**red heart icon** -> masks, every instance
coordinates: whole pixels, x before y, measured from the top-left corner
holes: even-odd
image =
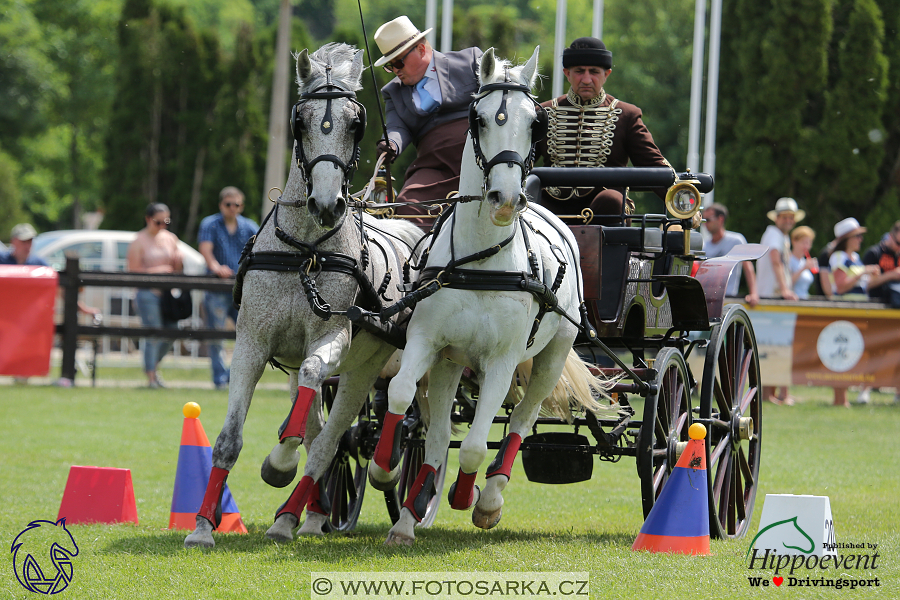
[[[780,586],[783,582],[784,581],[783,577],[773,577],[773,582],[776,586]]]

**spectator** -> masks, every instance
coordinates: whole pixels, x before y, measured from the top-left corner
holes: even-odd
[[[804,226],[799,226],[791,232],[792,249],[789,264],[793,289],[799,300],[809,300],[809,287],[814,281],[818,272],[818,259],[810,257],[810,252],[816,234],[811,228]]]
[[[0,252],[0,264],[13,265],[49,266],[47,262],[41,257],[31,255],[31,251],[33,240],[37,235],[35,228],[30,224],[24,222],[13,227],[11,231],[11,249],[4,252]]]
[[[425,37],[431,29],[421,33],[406,16],[401,16],[378,28],[373,38],[384,56],[375,61],[374,66],[383,66],[386,71],[397,76],[380,90],[385,100],[387,139],[378,141],[378,150],[392,160],[412,144],[416,145],[417,157],[407,169],[404,183],[396,202],[443,200],[451,192],[458,190],[460,167],[468,126],[468,107],[478,88],[478,72],[482,51],[476,47],[444,53],[434,50]],[[425,210],[416,206],[407,206],[396,211],[401,214],[426,214]]]
[[[612,54],[601,40],[593,37],[583,37],[575,40],[562,53],[563,72],[570,86],[567,94],[542,103],[548,114],[549,123],[546,139],[539,142],[538,151],[544,166],[561,167],[626,167],[630,161],[634,166],[671,167],[655,143],[651,134],[642,119],[642,110],[635,105],[621,101],[605,91],[605,84],[612,72]],[[541,194],[540,204],[558,215],[577,215],[587,207],[595,214],[595,223],[618,226],[622,221],[620,214],[633,214],[634,202],[626,196],[626,188],[548,187]],[[664,200],[666,190],[658,190],[657,194]]]
[[[881,270],[881,275],[873,276],[869,283],[868,292],[870,299],[888,304],[893,308],[900,308],[900,277],[900,221],[896,221],[889,233],[883,235],[881,242],[868,248],[862,258],[863,265],[878,265]]]
[[[728,210],[723,204],[714,203],[703,211],[703,217],[706,222],[706,229],[709,235],[709,239],[704,241],[704,252],[709,259],[724,256],[737,245],[747,243],[745,238],[742,234],[726,230],[725,223],[728,216]],[[754,268],[751,261],[743,261],[742,266],[747,283],[749,293],[745,297],[745,301],[752,307],[758,304],[759,299]],[[726,297],[737,297],[741,278],[741,271],[735,267],[729,277],[726,288]]]
[[[200,252],[206,260],[208,272],[224,279],[233,277],[237,270],[242,250],[246,243],[258,231],[258,225],[250,219],[242,216],[244,205],[244,195],[237,187],[229,186],[220,191],[219,213],[204,218],[200,224],[198,238]],[[226,321],[229,316],[236,324],[238,312],[233,303],[232,294],[228,292],[206,292],[204,300],[206,327],[212,329],[224,329]],[[221,339],[209,342],[209,349],[213,382],[216,389],[227,389],[230,378],[230,369],[225,365],[223,345]]]
[[[167,229],[170,223],[170,212],[168,207],[161,203],[150,203],[145,212],[145,227],[139,231],[135,240],[130,245],[127,252],[127,270],[132,272],[158,274],[179,272],[183,269],[181,252],[178,248],[178,237]],[[161,307],[162,295],[161,290],[141,288],[136,292],[135,305],[144,327],[177,329],[177,321],[164,317]],[[157,370],[159,363],[172,346],[171,340],[165,339],[149,338],[144,340],[143,355],[144,370],[148,378],[149,388],[161,388],[165,386]]]
[[[818,256],[817,261],[819,270],[818,277],[814,279],[813,286],[814,294],[824,296],[830,300],[834,295],[834,284],[829,264],[830,256],[834,249],[834,242],[830,241],[822,250]]]
[[[866,228],[860,226],[857,220],[851,217],[838,222],[834,227],[834,249],[830,256],[829,263],[834,281],[834,286],[837,297],[842,300],[868,300],[867,287],[871,278],[880,274],[880,267],[876,265],[864,265],[858,254]]]
[[[760,244],[770,247],[767,253],[757,261],[757,289],[761,298],[776,298],[780,297],[789,300],[796,300],[797,296],[792,289],[789,269],[790,243],[789,233],[796,222],[802,221],[805,217],[805,212],[799,209],[796,201],[792,198],[783,197],[777,200],[775,209],[767,213],[768,218],[775,223],[768,226],[763,235]]]

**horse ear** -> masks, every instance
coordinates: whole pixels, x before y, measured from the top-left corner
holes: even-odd
[[[531,87],[534,85],[537,74],[538,59],[540,46],[537,46],[534,51],[531,57],[524,66],[521,73],[521,77],[524,83]]]
[[[479,79],[482,84],[489,82],[493,76],[496,66],[496,62],[494,48],[490,47],[483,55],[481,59],[479,73]]]
[[[351,67],[351,79],[361,86],[361,81],[364,64],[364,53],[362,50],[358,50],[355,54]]]
[[[298,84],[302,85],[303,81],[307,80],[312,73],[312,65],[309,59],[307,49],[303,49],[297,56],[296,65],[296,69],[298,80]]]

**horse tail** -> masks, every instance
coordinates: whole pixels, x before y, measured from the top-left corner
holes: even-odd
[[[541,414],[559,417],[567,422],[572,422],[572,414],[583,409],[590,411],[600,418],[617,418],[620,412],[617,403],[609,396],[609,391],[617,380],[594,375],[586,364],[574,350],[570,349],[561,375],[551,394],[541,404]],[[528,360],[517,366],[510,393],[517,401],[522,398],[518,386],[527,387],[531,375],[532,361]]]

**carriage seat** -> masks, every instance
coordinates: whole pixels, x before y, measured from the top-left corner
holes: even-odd
[[[627,246],[630,251],[662,252],[663,248],[663,231],[655,227],[642,228],[638,227],[603,227],[603,246],[616,245]],[[684,254],[684,236],[682,231],[670,231],[665,233],[665,247],[667,252],[677,254]],[[690,238],[690,252],[701,252],[703,245],[703,237],[698,231],[691,231]]]

